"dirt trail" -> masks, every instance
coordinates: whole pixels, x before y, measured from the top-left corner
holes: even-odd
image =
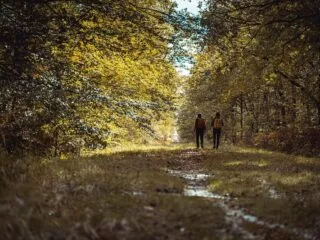
[[[0,180],[0,224],[1,240],[25,239],[29,240],[48,239],[60,240],[67,239],[121,239],[197,240],[201,239],[234,240],[250,239],[265,240],[313,240],[320,239],[320,160],[246,149],[223,149],[218,151],[186,149],[184,145],[133,151],[121,151],[65,160],[47,159],[40,161],[29,161],[27,166],[14,171],[15,175],[9,175],[8,171]]]
[[[183,195],[187,197],[199,197],[212,201],[214,206],[219,206],[224,211],[226,223],[230,225],[231,229],[224,229],[220,232],[225,235],[230,235],[230,233],[239,235],[244,239],[265,239],[269,232],[272,231],[279,232],[279,236],[274,239],[286,239],[287,236],[290,239],[301,239],[316,240],[318,238],[308,231],[303,229],[295,228],[291,228],[282,223],[269,222],[251,214],[249,209],[244,209],[239,203],[237,206],[237,198],[233,197],[228,194],[221,195],[207,189],[208,179],[215,179],[216,177],[214,173],[208,174],[202,163],[206,155],[205,151],[188,150],[181,153],[178,159],[183,163],[177,167],[165,170],[169,174],[184,179],[185,185]],[[259,182],[267,188],[269,197],[275,199],[280,199],[281,195],[274,188],[263,179]],[[255,225],[259,228],[264,229],[262,234],[259,235],[256,230],[252,231],[248,230],[243,227],[247,223]]]

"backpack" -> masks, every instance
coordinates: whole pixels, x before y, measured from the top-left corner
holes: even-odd
[[[214,118],[216,119],[213,119],[213,125],[212,123],[213,127],[213,128],[217,129],[221,129],[223,125],[223,123],[222,119],[218,118]]]
[[[196,125],[195,123],[196,129],[205,129],[205,120],[201,118],[197,118],[196,121]]]

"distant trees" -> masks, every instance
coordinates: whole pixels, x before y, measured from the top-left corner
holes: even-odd
[[[130,0],[68,1],[40,0],[24,0],[6,1],[0,0],[0,30],[1,34],[0,43],[0,122],[1,146],[12,152],[23,150],[31,151],[37,154],[68,152],[76,151],[82,146],[93,148],[104,145],[108,142],[128,136],[134,139],[133,133],[141,131],[152,131],[151,123],[164,118],[173,110],[177,81],[176,72],[168,56],[171,54],[168,43],[173,41],[175,30],[168,22],[175,5],[170,0],[134,1]]]
[[[319,76],[320,46],[320,2],[315,0],[299,1],[248,0],[241,1],[228,0],[224,1],[208,1],[207,8],[203,13],[202,24],[208,29],[203,42],[203,50],[197,57],[197,63],[194,68],[186,89],[188,98],[181,113],[180,123],[182,134],[188,134],[184,128],[188,129],[186,120],[191,118],[198,110],[211,116],[216,110],[222,111],[227,123],[226,135],[234,141],[242,140],[257,144],[275,141],[275,145],[290,138],[294,139],[291,147],[286,146],[288,151],[299,150],[308,143],[310,152],[314,151],[319,141],[309,135],[319,134],[320,118],[320,80]],[[292,132],[292,136],[281,136],[286,132]]]

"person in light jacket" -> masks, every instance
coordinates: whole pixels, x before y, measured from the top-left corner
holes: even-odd
[[[221,113],[217,112],[214,118],[213,118],[211,122],[211,126],[213,130],[213,147],[214,149],[218,149],[220,142],[221,131],[223,126],[224,126],[223,120],[221,119],[220,114]]]

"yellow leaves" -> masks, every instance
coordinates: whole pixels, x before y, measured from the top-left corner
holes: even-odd
[[[81,58],[81,56],[77,54],[72,54],[74,55],[70,56],[70,61],[73,62],[79,62]]]
[[[159,84],[164,75],[168,73],[167,67],[161,64],[156,65],[151,63],[148,59],[132,59],[130,55],[126,55],[122,56],[112,56],[107,58],[101,55],[97,64],[87,69],[92,73],[97,72],[101,73],[101,85],[106,91],[114,93],[121,93],[125,94],[125,97],[133,97],[146,99],[150,99],[149,90],[153,88],[158,89],[165,88],[166,84],[170,85],[170,81],[167,80]]]
[[[93,28],[97,26],[98,24],[92,21],[82,21],[82,25],[85,27],[89,28]]]
[[[140,41],[136,38],[138,37],[133,36],[131,38],[130,36],[130,41],[132,45],[134,45],[138,43]]]
[[[300,53],[300,51],[296,50],[294,51],[292,51],[289,53],[290,57],[294,58],[298,56]]]
[[[208,187],[208,190],[214,192],[218,190],[216,189],[220,189],[223,185],[223,182],[220,180],[215,180],[211,182]]]
[[[42,133],[49,134],[52,132],[52,126],[49,124],[45,124],[41,126],[41,130],[44,132]]]
[[[59,27],[56,23],[52,22],[51,21],[48,25],[48,27],[52,29],[54,31],[55,31],[59,29]]]
[[[51,48],[51,52],[54,56],[58,54],[59,52],[60,54],[60,50],[58,46],[52,45]]]
[[[276,76],[278,75],[272,72],[271,73],[267,75],[265,79],[266,81],[266,83],[275,83],[278,77]]]

